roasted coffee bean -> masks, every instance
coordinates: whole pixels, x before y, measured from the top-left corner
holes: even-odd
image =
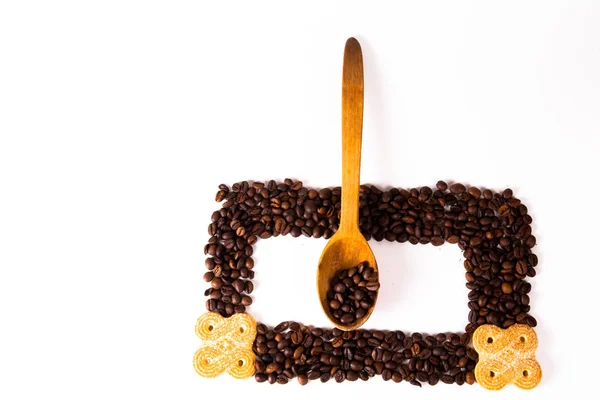
[[[319,190],[319,197],[324,200],[330,199],[332,194],[332,193],[331,189],[327,188],[326,188]]]
[[[476,382],[475,376],[473,371],[468,371],[465,376],[465,380],[467,384],[471,385]]]
[[[339,322],[340,322],[345,325],[352,323],[356,319],[355,316],[355,315],[348,313],[341,315],[341,318],[339,318]]]
[[[471,187],[468,189],[468,193],[472,195],[474,198],[479,199],[481,195],[481,190],[475,187]]]
[[[432,354],[432,351],[428,348],[424,349],[422,349],[418,354],[418,358],[423,359],[421,360],[426,360],[430,358]]]
[[[296,345],[301,344],[304,338],[302,332],[297,331],[293,331],[291,334],[291,342]]]
[[[530,326],[532,327],[536,327],[537,326],[537,322],[535,318],[531,316],[528,315],[525,319],[525,323]]]
[[[206,306],[207,310],[211,312],[215,311],[215,310],[217,307],[217,302],[213,299],[209,299],[208,301],[207,299]]]
[[[505,294],[511,294],[513,290],[511,284],[507,282],[503,282],[501,286],[502,292]]]
[[[385,381],[387,381],[391,379],[393,374],[389,369],[384,369],[382,373],[382,379]]]
[[[301,375],[298,375],[298,381],[300,384],[301,385],[306,385],[308,383],[308,379],[307,375],[303,374],[299,374]]]
[[[503,205],[498,208],[498,214],[499,214],[504,217],[509,215],[510,211],[510,207],[507,205]]]
[[[464,185],[459,183],[456,183],[450,186],[450,191],[454,194],[461,194],[465,192],[466,190],[465,186]]]
[[[221,278],[216,278],[212,280],[211,283],[212,288],[218,290],[222,288],[223,282]]]
[[[243,292],[246,286],[245,285],[245,281],[238,279],[239,280],[235,280],[232,285],[235,290],[239,293]]]
[[[411,351],[413,355],[418,355],[420,352],[420,347],[418,343],[414,343],[411,347]]]
[[[214,276],[214,273],[210,271],[204,274],[203,278],[205,282],[209,282],[213,280]]]
[[[446,182],[442,181],[438,181],[436,185],[437,189],[443,192],[447,190],[448,188],[448,186]]]
[[[422,372],[417,372],[416,377],[420,382],[428,382],[429,378],[429,377],[427,374],[427,373],[420,371]]]
[[[283,332],[288,329],[289,325],[289,321],[285,321],[279,324],[274,328],[274,332],[279,333]]]
[[[356,381],[358,378],[358,374],[356,371],[350,370],[346,372],[346,379],[349,381]]]
[[[321,374],[320,371],[316,370],[311,370],[307,375],[308,379],[311,380],[315,380],[319,378]]]
[[[504,197],[504,199],[510,199],[512,197],[513,193],[513,191],[509,188],[508,188],[504,190],[502,194],[502,197]]]
[[[439,382],[439,374],[434,372],[435,373],[431,373],[428,377],[428,381],[429,385],[434,386]]]
[[[521,275],[525,275],[527,273],[528,267],[525,261],[521,260],[518,260],[516,264],[516,272]]]
[[[280,368],[281,367],[277,364],[275,363],[271,363],[267,365],[265,371],[268,374],[270,374],[279,370]]]

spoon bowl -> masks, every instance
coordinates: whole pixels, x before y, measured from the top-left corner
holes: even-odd
[[[329,319],[338,328],[344,330],[351,330],[356,329],[366,322],[374,309],[377,296],[364,316],[348,324],[343,324],[334,319],[330,309],[327,294],[332,280],[337,272],[343,269],[347,269],[366,261],[378,276],[378,268],[373,252],[359,229],[359,199],[364,93],[363,67],[361,47],[357,39],[349,38],[346,43],[344,54],[342,89],[342,186],[340,223],[339,228],[327,244],[321,256],[317,272],[317,288],[322,308]]]
[[[378,269],[374,255],[370,247],[362,234],[356,235],[337,232],[328,242],[321,256],[319,263],[317,277],[318,292],[322,307],[326,315],[335,326],[342,330],[352,330],[356,329],[365,323],[370,316],[374,309],[377,298],[376,296],[372,305],[363,317],[345,325],[334,319],[329,306],[327,297],[327,293],[330,288],[330,282],[340,270],[347,269],[355,266],[362,262],[368,262],[369,266],[378,274]]]

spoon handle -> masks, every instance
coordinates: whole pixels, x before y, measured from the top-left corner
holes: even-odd
[[[358,230],[359,195],[363,115],[364,93],[362,52],[359,42],[354,38],[349,38],[346,43],[344,54],[342,90],[342,190],[340,230]]]

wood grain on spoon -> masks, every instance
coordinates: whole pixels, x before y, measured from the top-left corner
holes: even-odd
[[[356,329],[366,322],[375,307],[376,297],[372,306],[362,318],[356,320],[350,324],[344,325],[334,319],[330,311],[327,296],[331,280],[337,271],[355,266],[365,260],[378,274],[378,269],[374,255],[367,242],[359,230],[358,222],[362,133],[364,91],[362,54],[360,45],[356,39],[351,38],[346,41],[344,56],[342,90],[342,193],[340,223],[339,229],[328,242],[320,258],[317,276],[317,288],[323,310],[334,325],[343,330],[349,330]]]

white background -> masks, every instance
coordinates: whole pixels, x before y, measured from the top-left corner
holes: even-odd
[[[54,1],[2,1],[0,7],[0,399],[101,399],[112,398],[181,399],[222,398],[362,398],[379,396],[421,398],[478,398],[482,395],[537,399],[575,395],[586,399],[598,375],[597,303],[599,259],[598,181],[600,138],[600,3],[591,1],[419,2],[303,2]],[[363,47],[365,71],[365,109],[361,182],[406,187],[433,185],[439,179],[501,190],[510,186],[530,209],[540,262],[532,293],[532,314],[537,318],[543,381],[532,393],[511,387],[490,395],[477,385],[417,387],[374,379],[368,382],[273,386],[223,377],[206,381],[195,374],[191,361],[199,342],[192,331],[197,317],[204,312],[203,249],[218,183],[293,177],[312,187],[340,185],[340,91],[343,45],[348,36],[357,36]],[[458,248],[374,243],[383,285],[378,307],[366,327],[432,332],[463,329],[468,314],[462,257]],[[315,267],[325,240],[280,238],[259,242],[256,253],[256,287],[251,314],[270,325],[290,318],[327,327],[314,291]]]

